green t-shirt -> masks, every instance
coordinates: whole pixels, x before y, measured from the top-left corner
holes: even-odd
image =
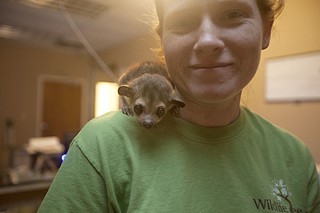
[[[143,212],[152,213],[167,212],[182,213],[190,212],[229,213],[242,212],[246,213],[255,212],[290,212],[290,207],[293,212],[320,212],[320,195],[318,178],[314,162],[306,146],[294,137],[243,107],[239,118],[231,124],[225,127],[203,127],[192,124],[168,114],[155,128],[149,129],[142,128],[133,117],[129,117],[119,112],[113,113],[94,119],[87,124],[74,140],[66,158],[40,207],[39,212]]]

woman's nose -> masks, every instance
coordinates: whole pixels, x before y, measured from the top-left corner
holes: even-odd
[[[224,43],[220,36],[221,33],[218,26],[212,21],[210,17],[204,17],[198,30],[196,42],[194,46],[194,49],[196,53],[203,54],[212,54],[220,52],[224,47]]]

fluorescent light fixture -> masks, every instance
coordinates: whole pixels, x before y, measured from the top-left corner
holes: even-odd
[[[7,38],[11,39],[16,38],[22,35],[22,31],[12,26],[4,25],[0,25],[0,37]]]
[[[73,13],[80,14],[84,16],[94,18],[106,11],[108,8],[105,1],[100,1],[100,2],[89,0],[11,0],[33,8],[47,8],[59,10],[61,6],[65,7],[68,11]]]
[[[101,116],[102,115],[108,112],[115,111],[119,109],[119,96],[117,91],[118,89],[118,84],[114,83],[106,82],[98,82],[96,85],[95,105],[95,117]]]

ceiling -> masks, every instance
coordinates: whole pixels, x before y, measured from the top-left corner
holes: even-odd
[[[98,52],[143,35],[149,32],[154,8],[153,0],[0,0],[0,37],[22,41],[37,44],[71,49],[76,50],[87,48],[89,47]]]

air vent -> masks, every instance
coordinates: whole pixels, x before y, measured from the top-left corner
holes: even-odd
[[[39,40],[44,40],[49,41],[53,40],[56,36],[54,36],[50,33],[43,32],[37,31],[34,30],[29,28],[19,27],[7,25],[0,25],[0,37],[18,40],[24,40],[26,41],[34,38],[35,37]]]
[[[10,0],[12,1],[20,3],[31,7],[38,8],[48,8],[53,9],[60,10],[60,4],[64,6],[70,13],[78,14],[86,17],[95,18],[97,17],[108,9],[107,5],[94,1],[90,0]]]
[[[0,38],[4,38],[22,41],[29,42],[33,42],[36,44],[47,44],[62,47],[76,49],[81,50],[79,49],[83,49],[83,45],[80,42],[63,38],[61,35],[37,31],[32,29],[17,27],[5,25],[0,25]]]

